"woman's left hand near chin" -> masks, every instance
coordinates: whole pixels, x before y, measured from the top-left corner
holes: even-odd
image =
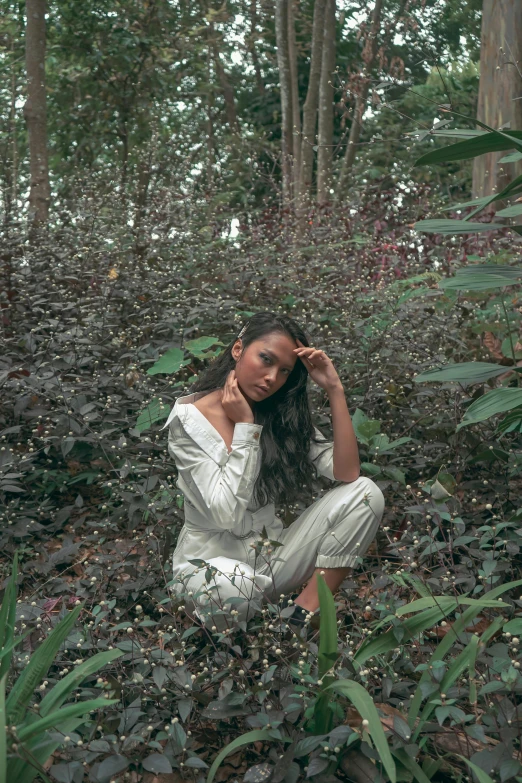
[[[303,362],[309,373],[312,380],[325,390],[328,391],[336,387],[343,387],[338,374],[330,358],[321,350],[304,346],[298,338],[297,341],[299,347],[293,350]]]

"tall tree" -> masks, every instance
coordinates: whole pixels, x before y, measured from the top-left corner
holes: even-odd
[[[290,79],[290,90],[292,125],[292,191],[293,203],[296,204],[299,194],[299,182],[301,167],[301,114],[299,98],[299,89],[298,64],[295,25],[295,4],[296,0],[287,0],[288,55],[289,59]]]
[[[30,182],[29,203],[32,224],[43,225],[48,221],[50,194],[48,164],[46,100],[45,67],[46,33],[45,19],[46,7],[46,0],[26,0],[26,52],[27,96],[24,111],[28,131],[30,166]]]
[[[522,0],[483,0],[481,53],[480,60],[480,80],[477,118],[491,127],[498,128],[504,127],[508,124],[511,129],[522,130]],[[500,189],[522,171],[522,161],[499,165],[499,161],[506,153],[492,153],[474,158],[472,196],[478,198],[492,194]]]
[[[313,18],[310,64],[307,93],[303,109],[301,153],[301,164],[299,182],[299,197],[298,210],[301,218],[305,217],[309,207],[313,173],[314,151],[316,144],[316,131],[322,61],[322,55],[324,36],[324,25],[326,0],[315,0]]]
[[[357,147],[361,134],[364,114],[367,104],[371,81],[371,76],[378,49],[378,39],[381,23],[383,0],[376,0],[371,19],[370,30],[365,42],[362,57],[364,65],[363,69],[359,76],[355,103],[349,135],[341,167],[336,193],[336,198],[343,198],[349,173],[355,160]]]
[[[289,57],[288,34],[288,4],[292,0],[276,0],[275,26],[276,32],[277,60],[278,64],[280,88],[281,118],[281,136],[282,142],[281,146],[282,162],[282,183],[283,205],[287,206],[290,202],[292,197],[292,163],[291,159],[293,143],[292,130],[292,114],[291,77]]]
[[[333,142],[334,117],[333,110],[334,89],[333,82],[333,73],[335,68],[336,48],[335,44],[336,10],[335,0],[326,0],[321,72],[319,92],[318,131],[317,180],[317,203],[322,204],[330,200],[330,194]]]

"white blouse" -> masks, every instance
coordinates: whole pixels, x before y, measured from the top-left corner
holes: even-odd
[[[162,429],[168,428],[168,450],[175,462],[178,472],[177,485],[184,497],[185,523],[180,534],[174,558],[174,565],[185,563],[187,559],[220,556],[239,558],[249,554],[242,542],[260,535],[264,525],[268,534],[275,537],[283,528],[282,522],[276,517],[274,502],[258,507],[251,498],[260,468],[260,438],[263,427],[259,424],[235,423],[230,454],[221,435],[199,409],[193,403],[210,392],[210,390],[184,396],[177,399]],[[333,443],[325,439],[318,429],[314,427],[315,434],[325,444],[310,442],[309,456],[320,474],[333,480]]]

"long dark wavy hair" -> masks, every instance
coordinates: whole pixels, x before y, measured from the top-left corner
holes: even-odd
[[[259,507],[271,502],[291,504],[309,490],[313,479],[318,475],[316,469],[308,456],[310,441],[319,442],[315,436],[307,388],[308,371],[299,358],[283,386],[270,397],[254,404],[254,422],[263,425],[260,442],[262,457],[260,471],[254,488],[253,497]],[[278,332],[299,340],[308,348],[309,342],[304,331],[296,321],[288,316],[269,312],[260,312],[250,318],[241,337],[244,350],[254,341],[269,333]],[[223,388],[229,372],[237,365],[231,351],[237,336],[200,376],[190,388],[189,393],[198,392]]]

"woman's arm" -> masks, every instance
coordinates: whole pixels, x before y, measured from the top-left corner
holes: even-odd
[[[334,443],[333,450],[333,469],[335,480],[346,482],[352,482],[360,476],[360,462],[356,437],[346,401],[345,394],[342,384],[337,384],[326,389],[329,398],[332,421]]]

